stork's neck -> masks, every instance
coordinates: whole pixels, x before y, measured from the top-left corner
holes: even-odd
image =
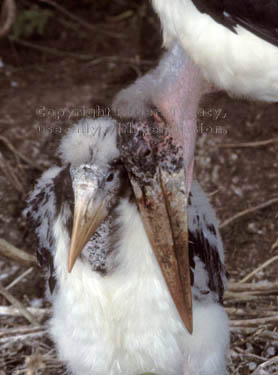
[[[182,47],[177,43],[162,59],[158,68],[157,74],[158,80],[156,88],[152,95],[152,101],[159,109],[170,124],[172,123],[181,124],[189,120],[195,120],[198,106],[200,99],[205,92],[206,88],[206,83],[199,69],[189,56],[186,55]]]
[[[194,156],[197,128],[197,118],[198,106],[202,95],[210,91],[209,85],[204,79],[198,67],[184,51],[180,45],[176,44],[162,59],[159,66],[155,72],[158,81],[152,94],[152,102],[158,109],[166,120],[169,125],[169,131],[183,149],[183,153],[185,166],[187,191],[189,192],[192,180],[193,170]]]

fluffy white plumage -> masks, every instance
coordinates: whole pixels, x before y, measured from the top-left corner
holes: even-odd
[[[94,152],[95,158],[93,162],[99,165],[107,164],[107,160],[112,160],[117,157],[119,157],[119,152],[115,144],[116,131],[115,130],[116,122],[110,118],[103,117],[92,121],[85,119],[83,119],[77,124],[69,130],[62,140],[59,149],[60,156],[64,163],[69,163],[75,167],[83,163],[89,162],[89,161],[92,156],[92,149]],[[107,132],[112,132],[111,136],[104,137],[103,135]]]
[[[29,199],[29,206],[27,213],[37,225],[36,233],[39,238],[41,247],[46,247],[52,253],[57,284],[51,299],[53,306],[53,313],[49,323],[50,333],[57,347],[60,358],[65,361],[70,371],[75,375],[139,375],[147,372],[162,375],[224,375],[226,371],[226,357],[229,341],[229,333],[227,316],[223,308],[217,301],[217,295],[209,289],[209,275],[198,255],[194,256],[195,265],[194,274],[193,299],[194,334],[190,336],[180,318],[168,290],[144,229],[140,215],[135,204],[128,199],[122,198],[116,208],[116,219],[120,229],[119,238],[113,257],[113,269],[105,275],[92,270],[91,264],[84,258],[78,258],[71,274],[68,273],[67,262],[70,239],[67,223],[71,213],[69,204],[65,201],[57,212],[57,199],[53,187],[55,179],[64,168],[53,167],[41,177]],[[105,167],[118,153],[116,145],[116,131],[106,131],[114,128],[115,122],[109,118],[96,121],[84,121],[78,125],[63,139],[60,150],[65,163],[100,163]],[[189,209],[189,229],[193,234],[201,230],[210,245],[217,249],[221,262],[224,261],[223,249],[215,214],[200,186],[195,182],[192,187],[191,202]],[[76,130],[89,125],[95,130],[91,135],[81,132],[77,137]],[[221,277],[225,285],[226,279],[222,272]],[[215,228],[215,234],[210,230],[211,225]],[[47,197],[41,194],[47,190]],[[203,296],[202,289],[207,291]]]
[[[163,28],[164,44],[168,48],[177,42],[181,44],[194,61],[200,68],[205,78],[220,88],[237,95],[267,101],[278,101],[278,48],[238,25],[235,33],[224,26],[216,22],[208,14],[200,13],[191,0],[174,0],[170,1],[160,0],[153,0],[153,5],[161,20]]]

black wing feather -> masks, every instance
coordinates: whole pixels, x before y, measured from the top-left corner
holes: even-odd
[[[199,189],[194,185],[189,196],[188,206],[189,224],[189,254],[191,281],[191,285],[196,290],[193,294],[198,299],[206,298],[206,295],[213,296],[213,299],[220,303],[223,303],[224,292],[227,282],[225,266],[223,262],[223,257],[221,254],[223,250],[221,236],[218,227],[218,222],[214,213],[213,209],[203,191]],[[207,279],[200,267],[200,263],[207,274]]]
[[[193,3],[200,12],[208,14],[217,22],[222,24],[236,33],[235,25],[239,25],[263,39],[276,46],[278,46],[278,1],[274,0],[192,0]]]
[[[223,304],[224,291],[225,289],[223,275],[225,275],[225,265],[221,262],[218,250],[205,236],[203,231],[194,231],[196,232],[189,231],[189,253],[191,273],[191,282],[194,286],[194,272],[195,264],[194,257],[197,256],[203,263],[206,270],[208,274],[208,284],[209,290],[217,294],[219,304],[220,303]],[[203,290],[202,293],[206,293]]]

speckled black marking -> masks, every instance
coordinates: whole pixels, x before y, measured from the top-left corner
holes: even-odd
[[[71,215],[67,220],[65,224],[67,231],[69,234],[70,235],[71,235],[73,227],[73,215]]]
[[[119,218],[118,205],[122,199],[127,199],[131,203],[136,204],[134,196],[126,170],[121,162],[115,162],[113,167],[117,169],[119,172],[120,185],[114,201],[109,214],[109,218],[110,222],[108,247],[105,250],[105,254],[103,253],[105,257],[105,262],[97,267],[93,266],[95,271],[101,273],[104,277],[109,272],[114,271],[112,270],[118,266],[109,260],[109,266],[113,265],[113,269],[108,269],[108,260],[112,255],[115,259],[116,252],[119,246],[119,242],[122,236],[122,228],[119,222]]]
[[[85,251],[81,255],[90,263],[92,270],[104,276],[111,272],[116,266],[114,263],[116,253],[121,236],[121,227],[118,219],[119,215],[118,211],[118,207],[122,199],[125,199],[135,204],[135,200],[126,169],[120,159],[116,159],[111,162],[108,174],[113,173],[117,174],[117,182],[113,198],[110,203],[108,216],[102,225],[106,228],[108,237],[107,238],[107,242],[104,247],[103,244],[100,240],[100,236],[104,235],[103,229],[99,228],[92,237]]]
[[[207,229],[215,236],[216,236],[216,229],[214,225],[210,224],[205,224],[207,225]]]
[[[143,186],[151,183],[158,170],[159,167],[168,171],[177,171],[183,168],[184,162],[181,147],[176,144],[173,139],[168,133],[167,124],[156,114],[142,120],[135,119],[123,120],[118,121],[117,144],[121,155],[121,159],[125,166],[130,176],[132,176]]]
[[[128,174],[123,164],[122,163],[117,165],[117,169],[119,170],[120,186],[118,193],[118,203],[120,199],[129,199],[131,200],[133,196],[132,190],[128,176]]]
[[[119,243],[121,239],[122,235],[123,228],[122,227],[119,223],[119,214],[117,210],[112,211],[112,221],[111,219],[112,224],[110,233],[109,240],[108,248],[106,253],[108,258],[112,255],[115,259],[116,252],[119,247]],[[113,268],[112,270],[116,268],[118,265],[114,263],[113,264]]]
[[[49,276],[48,283],[51,294],[52,294],[55,288],[56,284],[56,279],[54,275],[55,275],[54,264],[53,257],[52,255],[49,259]]]
[[[192,236],[192,234],[189,229],[189,244],[188,248],[189,252],[189,258],[190,272],[191,286],[195,285],[194,284],[194,272],[193,272],[195,268],[195,263],[194,259],[195,251],[194,243],[190,243],[190,239]]]
[[[73,213],[74,199],[74,195],[72,185],[72,181],[70,173],[70,167],[69,165],[61,171],[53,180],[53,184],[56,203],[56,209],[57,213],[60,213],[63,205],[67,201]]]
[[[49,194],[44,190],[46,190],[50,188],[52,186],[49,184],[48,183],[45,187],[45,189],[35,196],[36,197],[29,202],[29,206],[30,206],[32,211],[37,212],[38,212],[40,204],[45,204],[48,199],[49,199]],[[39,224],[39,222],[34,220],[34,219],[31,215],[30,209],[27,214],[27,220],[30,227],[31,228],[35,229]]]
[[[30,233],[35,233],[40,223],[41,218],[39,216],[36,220],[33,215],[32,217],[31,211],[35,213],[37,213],[41,204],[46,204],[47,200],[49,199],[49,195],[46,191],[51,189],[51,184],[47,184],[46,186],[45,184],[45,190],[43,190],[38,194],[35,197],[35,198],[30,201],[29,202],[29,209],[26,216],[27,220],[28,226]],[[40,248],[38,238],[36,237],[37,242],[38,246],[37,257],[39,263],[42,267],[44,257],[47,257],[47,253],[46,255],[45,252],[50,252],[50,251],[44,248]],[[48,226],[47,235],[47,239],[50,246],[53,244],[53,237],[52,237],[50,228]],[[48,221],[48,225],[50,225],[49,220]]]
[[[188,205],[190,206],[192,203],[192,193],[190,192],[188,196]]]
[[[224,288],[223,277],[225,273],[225,268],[223,264],[220,259],[219,254],[216,247],[209,242],[205,237],[203,232],[199,231],[193,232],[189,231],[189,246],[190,262],[190,266],[194,269],[195,265],[193,260],[194,256],[198,256],[204,264],[205,268],[208,273],[209,281],[208,285],[211,291],[216,293],[218,296],[218,302],[223,303]],[[193,281],[194,284],[194,278]]]
[[[103,140],[107,135],[109,132],[113,131],[113,127],[111,130],[111,128],[107,128],[104,130],[105,131],[101,133],[102,135]]]
[[[208,290],[202,290],[199,292],[203,295],[207,295],[211,292]]]
[[[27,219],[27,220],[29,224],[30,232],[32,232],[36,242],[36,255],[39,266],[41,267],[49,270],[49,276],[48,281],[50,292],[53,293],[56,283],[56,279],[54,275],[53,256],[51,252],[48,248],[40,246],[40,242],[37,236],[35,236],[35,230],[39,223],[34,221],[35,220],[30,220],[31,216],[28,212]],[[53,228],[49,227],[47,233],[49,248],[52,248],[54,241],[53,237],[52,236],[52,229]],[[38,204],[37,199],[33,200],[34,208]],[[42,196],[42,194],[39,195]]]

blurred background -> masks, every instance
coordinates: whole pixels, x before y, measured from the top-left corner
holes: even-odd
[[[32,257],[27,262],[10,260],[6,253],[7,246],[11,245],[31,255],[35,255],[35,244],[22,215],[27,195],[42,172],[54,163],[59,163],[55,151],[61,137],[69,126],[83,117],[97,117],[108,114],[111,100],[115,94],[156,65],[163,51],[159,22],[148,0],[82,0],[78,1],[30,0],[16,0],[17,10],[13,28],[0,42],[0,374],[62,374],[65,370],[56,358],[55,350],[42,325],[38,327],[28,321],[10,295],[23,304],[23,313],[27,309],[43,325],[49,314],[49,306],[44,297],[44,282],[41,270],[36,266]],[[257,285],[273,285],[271,290],[252,293],[246,289],[235,288],[227,293],[225,305],[230,316],[237,322],[244,318],[263,319],[267,310],[270,317],[277,316],[277,272],[278,236],[278,104],[262,104],[228,97],[226,93],[220,92],[204,98],[199,108],[198,121],[198,136],[195,171],[196,177],[210,197],[220,221],[226,255],[227,268],[231,282],[238,282],[269,259],[271,264],[255,272],[255,276],[246,280]],[[278,354],[277,318],[265,322],[233,324],[230,366],[231,374],[252,374],[262,361]]]

